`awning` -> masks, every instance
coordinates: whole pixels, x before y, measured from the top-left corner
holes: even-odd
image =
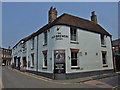
[[[79,49],[71,49],[70,47],[71,52],[79,52]]]
[[[103,53],[107,53],[107,51],[100,51]]]
[[[46,53],[47,53],[48,50],[45,50],[41,52]]]

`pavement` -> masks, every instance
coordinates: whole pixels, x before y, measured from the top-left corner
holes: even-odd
[[[66,83],[82,83],[94,80],[98,80],[106,78],[108,78],[120,75],[120,72],[115,72],[117,73],[110,73],[98,75],[86,77],[78,78],[74,79],[60,80],[54,80],[54,81]],[[120,84],[120,83],[119,82],[119,84]]]
[[[67,84],[65,83],[69,84],[70,83],[82,83],[93,80],[99,80],[105,78],[114,77],[115,76],[119,76],[120,74],[120,72],[109,73],[105,74],[98,75],[85,77],[72,79],[59,80],[55,80],[45,77],[34,74],[26,72],[18,71],[20,70],[15,69],[16,71],[30,76],[32,75],[34,77],[40,78],[44,81],[53,81],[57,83]],[[10,68],[10,67],[9,66],[9,68]],[[119,79],[119,78],[118,77],[118,79]],[[119,82],[119,84],[120,84],[120,83]]]
[[[23,72],[16,69],[13,69],[13,70],[9,67],[4,67],[2,68],[3,72],[3,88],[112,88],[112,90],[119,90],[118,87],[120,83],[120,81],[118,77],[119,77],[120,72],[112,73],[105,74],[92,76],[73,79],[59,80],[55,80],[41,76],[26,72]]]

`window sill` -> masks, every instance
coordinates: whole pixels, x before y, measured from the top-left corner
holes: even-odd
[[[46,43],[44,44],[42,45],[45,46],[48,44]]]
[[[34,68],[34,66],[30,66],[30,68]]]
[[[70,43],[76,44],[80,44],[79,43],[78,41],[70,41]]]
[[[106,47],[106,45],[101,45],[101,47]]]
[[[71,69],[80,69],[80,67],[78,66],[71,66]]]
[[[47,66],[43,66],[42,69],[47,69]]]
[[[104,64],[103,67],[108,67],[108,65],[106,64]]]
[[[34,50],[34,48],[31,48],[31,50]]]

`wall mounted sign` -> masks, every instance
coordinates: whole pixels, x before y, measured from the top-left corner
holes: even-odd
[[[65,50],[55,50],[54,53],[54,64],[55,66],[54,65],[55,73],[65,73]]]
[[[62,35],[61,32],[58,32],[57,35],[52,36],[52,39],[56,38],[54,39],[58,40],[63,40],[63,38],[68,38],[68,35]]]
[[[57,52],[56,50],[54,54],[55,62],[55,63],[60,64],[66,63],[65,62],[65,51],[63,50],[57,50]]]

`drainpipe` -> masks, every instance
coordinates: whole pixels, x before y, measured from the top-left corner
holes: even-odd
[[[38,73],[38,55],[39,57],[38,52],[38,34],[37,37],[37,49],[36,60],[37,58],[36,66],[36,70]]]

